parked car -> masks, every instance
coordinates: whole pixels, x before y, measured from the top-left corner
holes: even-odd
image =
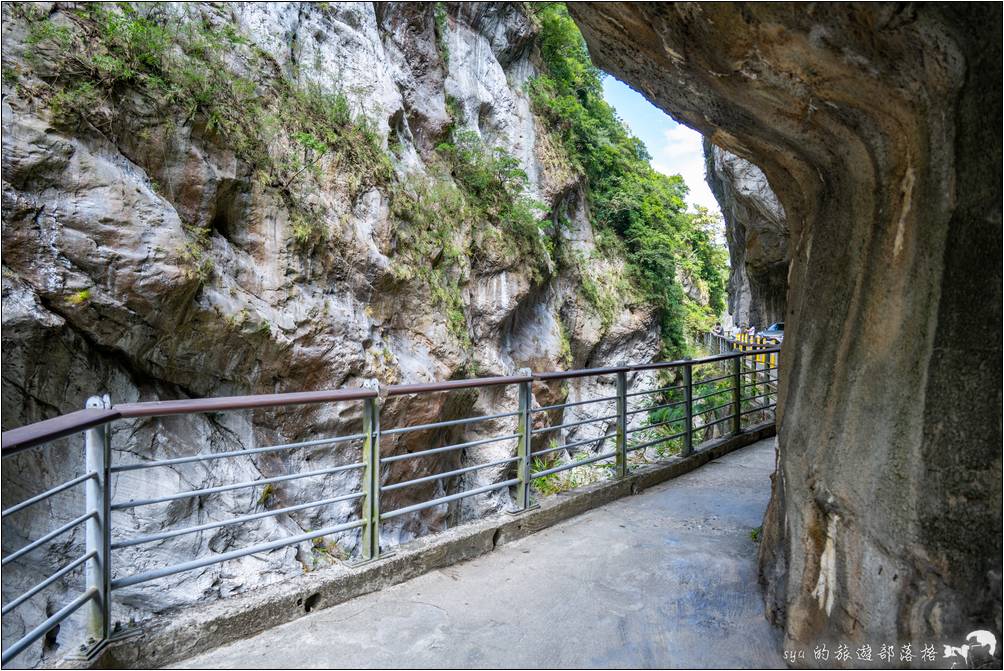
[[[784,333],[784,322],[778,322],[772,324],[762,331],[758,332],[758,335],[774,340],[779,343],[783,341]]]

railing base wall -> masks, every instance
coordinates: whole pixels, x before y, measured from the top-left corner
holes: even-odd
[[[481,556],[506,543],[523,538],[582,513],[678,477],[728,453],[776,435],[773,421],[749,428],[738,435],[725,437],[702,445],[689,456],[638,468],[623,479],[603,481],[545,499],[538,505],[516,516],[502,515],[466,523],[448,531],[425,536],[394,548],[394,554],[353,568],[340,565],[272,585],[244,595],[192,608],[179,609],[142,623],[142,633],[123,641],[112,641],[99,657],[89,662],[66,658],[57,668],[161,668],[209,650],[251,636],[302,617],[305,613],[337,605],[350,599],[397,584],[434,570]]]

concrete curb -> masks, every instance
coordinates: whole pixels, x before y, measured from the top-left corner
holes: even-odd
[[[622,480],[604,481],[544,499],[539,507],[516,516],[500,515],[467,523],[450,530],[417,539],[395,548],[393,556],[356,568],[339,565],[262,588],[248,594],[205,605],[162,613],[143,623],[141,633],[112,643],[92,663],[64,660],[58,668],[160,668],[220,646],[252,636],[315,611],[405,581],[425,573],[486,554],[498,546],[525,537],[581,513],[680,476],[730,452],[775,435],[774,423],[764,423],[736,435],[707,443],[689,457],[641,467]]]

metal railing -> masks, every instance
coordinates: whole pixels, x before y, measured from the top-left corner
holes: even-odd
[[[85,527],[83,552],[1,607],[4,617],[80,568],[85,572],[82,591],[2,651],[2,664],[7,664],[77,611],[87,605],[87,629],[95,644],[86,652],[93,657],[113,636],[111,601],[116,590],[250,555],[347,532],[360,533],[359,563],[381,558],[380,525],[393,519],[479,495],[511,490],[515,513],[531,507],[532,489],[537,480],[593,464],[610,466],[613,478],[628,475],[630,455],[676,443],[677,453],[687,457],[702,440],[742,431],[742,419],[772,411],[776,402],[778,348],[744,343],[741,350],[698,359],[629,366],[372,388],[120,404],[112,405],[107,396],[88,399],[85,409],[2,433],[2,455],[5,459],[84,431],[85,472],[1,511],[5,519],[64,492],[84,487],[84,505],[78,516],[1,558],[5,574],[12,563],[27,560],[45,545],[81,526]],[[110,426],[115,422],[167,416],[345,403],[362,405],[361,431],[301,441],[159,459],[124,461],[113,456]],[[116,479],[127,473],[267,454],[279,454],[321,446],[344,446],[358,444],[357,459],[330,467],[182,491],[143,499],[114,500]],[[214,494],[350,472],[360,473],[357,491],[327,492],[323,498],[186,527],[134,534],[115,522],[115,514],[165,503],[195,500],[201,503]],[[114,560],[114,552],[204,531],[346,502],[359,506],[354,519],[274,540],[136,572]],[[515,386],[517,406],[509,412],[383,428],[381,410],[394,398]],[[402,462],[511,442],[507,457],[395,482],[391,469]],[[404,436],[493,422],[514,423],[516,428],[496,435],[404,452],[381,454],[381,441],[396,441]],[[490,468],[504,468],[501,480],[391,509],[381,503],[382,495],[423,484],[450,481]],[[612,381],[615,394],[533,407],[533,385],[565,382],[582,378]],[[600,424],[599,435],[557,444],[547,442],[568,432]],[[662,386],[632,391],[632,383],[662,375]],[[589,456],[561,464],[561,457],[582,451]],[[557,414],[557,425],[547,421]]]
[[[703,335],[703,342],[709,351],[723,353],[734,351],[753,351],[765,347],[780,347],[780,339],[755,334],[751,334],[740,331],[735,334],[708,332]],[[771,366],[776,365],[777,353],[763,355]],[[764,362],[763,358],[760,363]]]

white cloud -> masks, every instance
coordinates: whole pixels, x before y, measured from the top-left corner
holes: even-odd
[[[680,174],[690,189],[687,200],[690,206],[701,205],[714,212],[719,212],[719,206],[705,180],[705,168],[701,134],[681,124],[675,124],[663,130],[664,145],[650,149],[653,156],[652,165],[654,169],[667,175]]]

